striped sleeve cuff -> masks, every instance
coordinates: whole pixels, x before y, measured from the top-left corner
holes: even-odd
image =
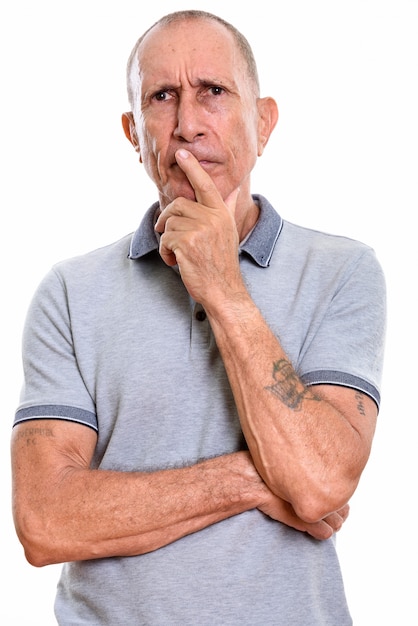
[[[381,399],[379,390],[373,385],[362,378],[343,372],[331,370],[319,370],[303,374],[301,377],[302,382],[307,386],[319,384],[330,384],[343,386],[359,390],[372,398],[378,407],[380,406],[380,401]]]
[[[77,407],[61,405],[37,405],[19,409],[16,413],[13,426],[28,421],[38,419],[61,419],[67,421],[75,422],[89,427],[98,432],[98,427],[97,418],[95,414],[89,411]]]

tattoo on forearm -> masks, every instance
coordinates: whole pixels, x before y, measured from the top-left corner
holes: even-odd
[[[363,395],[361,392],[357,391],[355,394],[355,396],[357,403],[357,409],[360,414],[364,416],[366,415],[364,403],[363,399]]]
[[[276,395],[288,407],[296,411],[301,410],[303,400],[308,399],[318,401],[319,397],[315,396],[312,391],[305,387],[296,373],[290,362],[285,359],[280,359],[273,364],[273,368],[272,375],[275,382],[271,385],[265,387],[265,389]]]
[[[18,438],[26,441],[26,445],[30,446],[31,445],[36,445],[36,441],[37,437],[54,437],[53,430],[50,428],[27,427],[18,432]]]

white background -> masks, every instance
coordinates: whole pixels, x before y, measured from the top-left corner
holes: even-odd
[[[352,502],[351,516],[338,536],[339,551],[355,626],[386,624],[417,626],[416,433],[417,266],[415,214],[417,210],[418,136],[418,2],[411,0],[290,1],[233,3],[218,0],[187,2],[168,1],[100,0],[4,0],[0,8],[1,98],[0,133],[1,167],[1,339],[2,355],[1,486],[0,547],[2,578],[1,623],[7,626],[51,626],[55,624],[52,608],[59,565],[36,569],[27,564],[14,533],[10,511],[9,437],[21,383],[20,342],[23,321],[32,292],[52,263],[110,242],[135,229],[146,207],[155,199],[155,193],[120,127],[120,113],[127,108],[125,89],[125,62],[138,36],[162,14],[184,8],[202,8],[220,14],[240,28],[252,43],[259,65],[263,95],[274,95],[280,108],[280,122],[254,174],[253,191],[267,195],[285,219],[363,240],[375,248],[387,276],[389,320],[382,404],[372,455]]]

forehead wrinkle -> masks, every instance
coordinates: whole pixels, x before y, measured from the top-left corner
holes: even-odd
[[[216,84],[235,87],[237,83],[235,79],[236,71],[243,72],[244,61],[242,56],[228,32],[223,32],[220,40],[215,42],[211,51],[218,50],[218,60],[213,61],[216,56],[212,55],[208,61],[202,53],[202,47],[198,44],[188,46],[187,32],[180,32],[180,44],[186,44],[183,48],[178,46],[178,42],[167,40],[162,36],[167,28],[167,32],[171,31],[170,27],[162,27],[147,36],[139,47],[137,57],[140,83],[146,82],[150,85],[154,82],[153,73],[155,77],[155,84],[159,86],[178,88],[183,84],[195,85]],[[221,70],[225,67],[230,68],[231,74],[226,77]],[[218,68],[212,66],[215,62],[222,68],[218,75]],[[173,59],[177,52],[181,52],[179,58]],[[182,56],[188,47],[187,57]],[[194,73],[199,74],[195,79]],[[167,60],[163,63],[161,59]],[[197,56],[197,61],[193,59]]]
[[[141,82],[163,87],[170,86],[168,87],[179,88],[187,84],[194,87],[209,85],[218,85],[226,87],[233,90],[237,88],[237,84],[238,76],[243,79],[243,69],[240,56],[234,51],[229,60],[222,56],[222,60],[214,64],[213,57],[210,63],[200,58],[196,63],[192,58],[182,59],[178,59],[175,61],[162,62],[155,58],[143,64],[144,69],[140,69],[144,59],[139,59],[138,67],[139,71],[139,77]]]

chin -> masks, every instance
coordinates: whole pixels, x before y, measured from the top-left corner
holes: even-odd
[[[165,190],[161,195],[161,202],[166,206],[174,200],[179,197],[183,197],[192,201],[196,201],[195,193],[192,187],[188,184],[179,184]]]

